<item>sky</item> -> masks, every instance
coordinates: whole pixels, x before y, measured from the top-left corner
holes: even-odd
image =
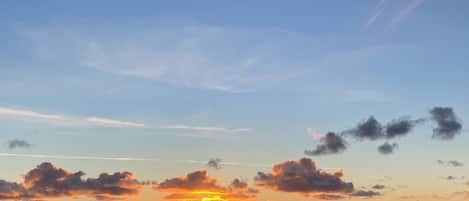
[[[235,1],[231,0],[167,1],[52,1],[21,1],[5,0],[0,2],[0,166],[0,200],[89,200],[194,201],[385,200],[469,200],[469,174],[467,153],[469,108],[468,54],[469,50],[469,2],[464,0],[442,1],[433,0],[293,1]]]

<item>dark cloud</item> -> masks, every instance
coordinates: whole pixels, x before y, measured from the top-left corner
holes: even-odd
[[[333,132],[330,132],[320,139],[320,144],[313,150],[306,150],[305,153],[306,155],[313,156],[330,154],[334,154],[343,152],[347,148],[346,143],[346,141],[340,136]]]
[[[10,149],[23,148],[27,148],[31,147],[31,144],[28,142],[24,140],[14,139],[9,141],[8,142],[8,148]]]
[[[437,160],[437,163],[441,165],[444,165],[454,167],[461,167],[465,165],[461,162],[456,160],[451,160],[445,161],[441,160]]]
[[[258,172],[258,174],[255,178],[256,185],[265,188],[275,191],[291,192],[304,194],[313,193],[345,193],[352,192],[354,188],[352,183],[345,182],[342,178],[343,174],[342,172],[328,173],[317,168],[315,163],[310,158],[303,158],[296,161],[287,161],[273,166],[271,173]]]
[[[424,119],[411,120],[407,118],[399,118],[401,119],[394,120],[388,123],[385,128],[385,136],[387,139],[391,139],[397,137],[401,137],[406,135],[412,131],[412,130],[416,125],[425,121]]]
[[[385,137],[384,133],[383,132],[383,127],[380,122],[377,121],[374,117],[375,116],[370,116],[367,120],[360,123],[354,128],[346,131],[344,131],[344,134],[353,136],[357,139],[362,140],[376,140]]]
[[[315,196],[313,196],[321,200],[337,200],[347,198],[343,195],[337,194],[320,194]]]
[[[387,187],[385,185],[377,184],[371,187],[374,189],[379,190],[385,189]]]
[[[383,144],[378,147],[378,151],[382,154],[392,154],[394,151],[398,146],[398,144],[394,143],[391,144],[387,142]]]
[[[1,181],[0,184],[0,199],[38,199],[59,197],[68,196],[93,196],[98,199],[104,199],[108,200],[113,199],[119,199],[139,193],[140,188],[140,183],[133,178],[133,174],[128,172],[117,172],[112,174],[104,173],[100,174],[98,178],[91,178],[84,180],[81,177],[85,174],[81,171],[73,173],[61,168],[57,168],[50,163],[42,163],[24,175],[24,181],[20,184]]]
[[[356,191],[350,194],[351,196],[360,197],[372,197],[381,195],[381,193],[375,191],[371,191],[359,190],[360,191]]]
[[[214,158],[216,159],[210,159],[207,163],[207,167],[217,169],[217,170],[222,168],[221,161],[222,163],[222,159],[218,158]]]
[[[206,170],[191,172],[185,176],[168,179],[162,182],[155,187],[157,191],[171,193],[170,195],[165,196],[165,200],[193,200],[202,197],[222,200],[223,199],[227,200],[232,199],[241,200],[253,198],[256,196],[257,190],[248,187],[247,183],[238,179],[233,180],[230,185],[226,186],[219,185],[217,178],[211,177],[208,174]]]
[[[433,129],[433,138],[435,139],[448,140],[452,139],[458,134],[459,134],[462,129],[462,125],[460,121],[459,121],[452,108],[448,107],[434,107],[430,112],[432,119],[433,120],[438,124],[437,128]]]

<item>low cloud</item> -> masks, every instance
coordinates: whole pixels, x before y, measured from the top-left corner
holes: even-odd
[[[451,160],[445,161],[441,160],[437,160],[437,163],[441,165],[444,165],[452,167],[462,167],[465,165],[461,162],[456,160]]]
[[[392,154],[394,151],[398,146],[398,144],[394,143],[391,144],[387,142],[383,144],[378,147],[378,149],[379,153],[387,155],[385,154]]]
[[[454,138],[457,134],[459,134],[462,129],[462,125],[460,121],[459,121],[452,108],[448,107],[434,107],[430,112],[433,121],[434,120],[437,124],[437,128],[433,129],[433,138],[435,139],[446,140],[450,140]]]
[[[375,191],[371,191],[359,190],[360,191],[356,191],[350,194],[351,196],[358,197],[373,197],[381,195],[381,193]]]
[[[207,163],[207,167],[215,169],[222,169],[222,164],[221,166],[222,159],[218,158],[214,158],[216,159],[210,159]]]
[[[416,125],[425,121],[424,119],[411,120],[407,118],[399,118],[401,119],[394,120],[388,123],[385,128],[385,136],[387,139],[391,139],[397,137],[401,137],[406,135],[412,131],[412,130]]]
[[[350,135],[355,138],[361,140],[376,140],[384,137],[383,131],[383,127],[380,122],[377,121],[374,117],[375,116],[370,116],[368,119],[362,122],[358,123],[358,125],[354,128],[343,132],[347,135]]]
[[[167,179],[155,186],[155,190],[162,192],[171,193],[163,198],[166,200],[198,200],[204,198],[209,198],[213,200],[228,200],[232,199],[239,200],[246,200],[255,198],[258,191],[248,187],[247,183],[238,179],[234,179],[229,186],[224,186],[220,184],[217,178],[209,176],[207,170],[200,170],[188,174],[184,176],[170,179]]]
[[[385,185],[377,184],[373,186],[372,185],[372,189],[379,190],[385,189],[387,187]]]
[[[329,132],[324,136],[320,138],[320,143],[315,149],[311,150],[306,150],[305,153],[306,155],[313,156],[321,155],[334,154],[340,153],[346,150],[347,149],[346,142],[342,137],[333,132]]]
[[[39,165],[25,174],[22,183],[9,182],[0,180],[0,199],[26,200],[33,199],[40,199],[64,197],[85,196],[95,197],[96,199],[105,200],[122,199],[135,194],[139,193],[141,185],[134,178],[133,174],[129,172],[117,172],[112,174],[104,173],[100,174],[98,178],[89,178],[85,180],[80,177],[86,175],[82,171],[73,172],[60,168],[56,167],[50,163],[45,162]]]
[[[322,136],[320,139],[320,143],[314,150],[307,150],[304,152],[306,155],[313,156],[329,154],[336,154],[341,153],[347,149],[348,145],[343,138],[352,138],[361,141],[368,141],[389,140],[406,136],[413,131],[415,127],[431,120],[437,124],[436,128],[433,129],[433,139],[442,140],[452,140],[457,135],[461,133],[463,127],[461,122],[455,114],[452,108],[448,107],[434,107],[430,112],[431,117],[412,119],[406,116],[395,119],[385,124],[383,124],[372,115],[365,120],[359,122],[356,126],[338,133],[328,133],[327,136]],[[398,146],[397,143],[391,143],[386,142],[378,147],[378,151],[382,154],[392,154]],[[308,129],[308,132],[313,132],[315,138],[319,137],[312,129]]]
[[[255,178],[256,186],[276,191],[298,193],[303,195],[308,194],[335,193],[349,193],[353,191],[354,187],[352,183],[346,182],[342,179],[343,175],[342,171],[331,173],[325,172],[317,168],[315,162],[308,158],[303,158],[299,160],[282,162],[273,166],[270,173],[259,172]]]
[[[24,148],[30,148],[32,145],[28,142],[24,140],[17,139],[13,139],[13,140],[8,141],[8,147],[9,149]]]

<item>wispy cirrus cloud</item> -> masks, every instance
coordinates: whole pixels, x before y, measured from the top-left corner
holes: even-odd
[[[51,159],[72,160],[94,160],[115,161],[141,161],[154,160],[158,160],[156,159],[137,158],[131,157],[112,157],[92,156],[72,156],[58,155],[38,154],[22,154],[4,153],[0,153],[0,157],[22,158],[46,159]]]
[[[424,3],[425,0],[410,0],[406,7],[400,10],[398,14],[392,18],[389,26],[391,27],[394,26],[399,23],[409,15],[417,8]]]
[[[141,123],[138,123],[126,121],[118,120],[108,118],[92,117],[88,117],[90,118],[86,118],[86,121],[93,124],[107,126],[114,126],[133,127],[141,127],[139,128],[145,127],[145,125]]]
[[[301,75],[301,71],[305,70],[314,60],[299,58],[292,64],[290,56],[298,56],[293,52],[306,51],[295,49],[293,44],[303,45],[312,40],[309,36],[278,29],[246,29],[217,26],[195,25],[182,25],[174,27],[143,28],[127,29],[123,31],[117,31],[118,27],[114,27],[109,30],[95,29],[91,35],[89,30],[83,30],[83,27],[65,25],[61,27],[50,27],[40,30],[26,30],[20,34],[30,46],[34,55],[41,58],[45,58],[46,62],[60,62],[64,58],[68,58],[67,63],[75,66],[108,74],[150,81],[154,80],[176,87],[204,89],[226,92],[235,92],[250,91],[288,80]]]
[[[199,131],[218,132],[248,132],[252,130],[251,128],[226,128],[222,127],[204,126],[200,126],[188,125],[178,124],[176,125],[169,125],[159,126],[159,128],[166,129],[175,129],[184,130]]]
[[[0,116],[11,117],[15,117],[35,119],[44,120],[53,120],[53,122],[57,122],[57,121],[65,123],[65,125],[88,125],[109,127],[128,128],[162,129],[181,130],[196,132],[226,133],[236,133],[249,132],[253,130],[250,128],[233,128],[225,127],[209,126],[191,125],[183,124],[161,125],[147,125],[140,122],[117,119],[112,118],[100,117],[82,117],[70,115],[60,115],[41,113],[36,112],[28,110],[11,108],[4,107],[0,107]]]
[[[396,12],[392,16],[387,25],[388,28],[391,28],[395,26],[400,23],[412,13],[416,9],[423,4],[425,0],[408,0],[403,2],[406,4],[399,9],[400,10],[394,11],[389,11],[392,12]],[[367,27],[372,26],[384,13],[386,9],[386,4],[390,4],[398,2],[399,1],[394,1],[380,0],[373,10],[370,15],[367,19],[365,25]]]
[[[39,119],[48,120],[61,121],[66,120],[66,118],[60,115],[50,114],[36,112],[29,110],[17,109],[2,107],[0,107],[0,115],[6,116],[23,117]]]

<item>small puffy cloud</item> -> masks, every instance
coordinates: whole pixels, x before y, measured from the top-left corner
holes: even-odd
[[[461,162],[456,160],[451,160],[445,161],[441,160],[437,160],[437,163],[441,165],[444,165],[452,167],[462,167],[465,165]]]
[[[85,174],[81,171],[73,173],[61,168],[56,167],[50,163],[44,162],[24,175],[24,179],[23,183],[13,183],[4,181],[0,181],[0,199],[38,199],[62,197],[77,196],[92,196],[98,199],[104,200],[121,199],[138,193],[141,186],[139,182],[135,180],[132,173],[128,172],[117,172],[112,174],[104,173],[100,174],[98,178],[89,178],[85,180],[81,178]]]
[[[383,127],[380,122],[379,122],[372,116],[370,116],[367,120],[359,123],[358,124],[355,128],[345,131],[344,133],[352,136],[360,140],[376,140],[384,137],[383,128]]]
[[[247,200],[255,197],[257,193],[257,190],[248,187],[247,183],[238,179],[233,180],[230,185],[226,186],[219,185],[218,179],[209,176],[206,170],[200,170],[188,174],[184,176],[168,179],[158,184],[155,188],[157,191],[171,193],[163,198],[166,200],[202,200],[202,198],[209,198],[213,200],[227,200],[231,199],[240,200]]]
[[[215,159],[210,159],[207,163],[207,167],[217,169],[217,170],[222,168],[221,161],[222,163],[222,159],[218,158],[213,158]]]
[[[299,160],[282,162],[273,166],[272,171],[269,173],[258,172],[258,175],[254,178],[257,186],[275,191],[298,193],[306,195],[309,194],[338,193],[348,193],[353,191],[354,187],[352,183],[346,182],[342,179],[343,175],[343,172],[327,173],[317,168],[315,162],[308,158],[303,158]]]
[[[379,190],[385,189],[387,187],[385,185],[377,184],[375,185],[374,186],[373,184],[372,189]]]
[[[346,198],[344,195],[336,194],[330,194],[324,193],[326,194],[320,194],[313,197],[315,197],[321,200],[338,200]]]
[[[340,136],[333,132],[329,132],[324,136],[320,138],[320,143],[315,149],[311,150],[306,150],[305,153],[306,155],[313,156],[331,154],[335,154],[343,152],[347,148],[346,143],[346,141]]]
[[[448,107],[434,107],[430,112],[433,121],[434,120],[437,124],[437,128],[433,129],[433,139],[449,140],[453,139],[457,134],[459,134],[462,129],[462,125],[460,121],[459,121],[452,108]]]
[[[398,144],[394,143],[391,144],[387,142],[383,144],[378,147],[378,151],[382,154],[392,154],[394,151],[398,146]]]
[[[374,191],[367,191],[363,190],[359,190],[357,191],[356,191],[350,194],[351,196],[358,197],[372,197],[381,195],[381,193]]]
[[[424,119],[411,120],[407,118],[399,118],[401,119],[394,120],[386,124],[385,131],[386,138],[391,139],[397,137],[405,136],[406,135],[412,131],[412,130],[416,125],[425,121]]]
[[[13,140],[8,141],[8,147],[9,149],[24,148],[28,148],[32,146],[30,143],[24,140],[17,139],[13,139]]]

